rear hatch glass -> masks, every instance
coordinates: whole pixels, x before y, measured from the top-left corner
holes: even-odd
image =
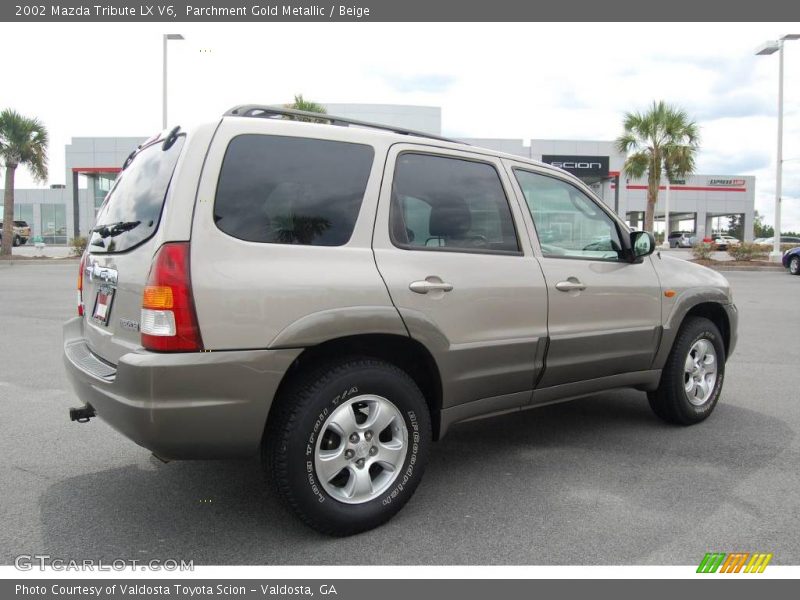
[[[129,165],[121,172],[98,213],[96,224],[92,231],[88,249],[91,254],[125,252],[141,244],[153,235],[158,227],[166,195],[185,137],[180,135],[172,145],[165,149],[161,140],[140,150]]]
[[[100,209],[88,246],[83,281],[84,335],[91,351],[104,360],[116,364],[121,356],[140,345],[140,320],[143,292],[155,250],[152,238],[159,225],[167,193],[185,138],[182,134],[166,150],[162,139],[144,147],[133,158],[120,174]]]

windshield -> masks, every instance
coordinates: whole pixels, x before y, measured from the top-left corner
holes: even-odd
[[[127,251],[149,239],[157,230],[166,195],[185,137],[181,136],[165,151],[160,140],[140,151],[129,165],[121,172],[98,213],[96,224],[92,231],[88,249],[92,253],[106,253]]]

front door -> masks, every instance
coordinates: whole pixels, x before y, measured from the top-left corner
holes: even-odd
[[[661,322],[661,287],[649,256],[637,263],[631,263],[621,256],[622,235],[627,235],[621,224],[595,199],[576,185],[553,174],[514,166],[512,173],[529,210],[541,253],[540,260],[547,284],[550,301],[548,323],[550,341],[544,374],[538,388],[546,387],[649,369],[659,342]]]

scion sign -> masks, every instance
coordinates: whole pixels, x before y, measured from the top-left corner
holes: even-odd
[[[607,177],[609,173],[609,156],[581,156],[559,155],[542,155],[542,162],[561,168],[579,177]]]

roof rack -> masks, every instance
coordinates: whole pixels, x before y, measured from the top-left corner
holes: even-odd
[[[399,134],[408,135],[460,144],[469,145],[465,142],[419,131],[398,127],[368,122],[326,114],[262,105],[241,105],[232,108],[225,112],[223,116],[257,117],[262,118],[299,117],[319,122],[326,122],[332,125],[347,127],[351,125],[361,127],[388,131]]]

